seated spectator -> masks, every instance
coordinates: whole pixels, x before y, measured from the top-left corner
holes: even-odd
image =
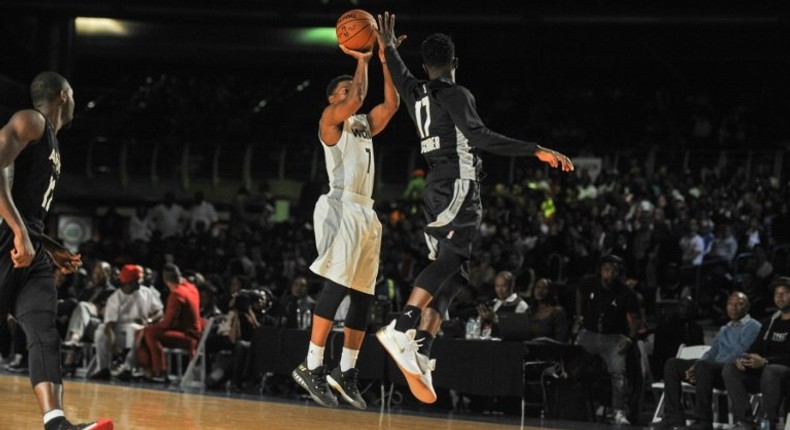
[[[664,367],[665,394],[665,407],[662,421],[653,425],[653,429],[667,430],[676,427],[685,427],[686,423],[681,398],[681,383],[685,381],[695,385],[696,411],[696,422],[688,429],[699,430],[712,429],[712,393],[714,388],[723,388],[724,382],[721,376],[723,367],[740,357],[753,342],[761,328],[761,324],[749,316],[749,301],[746,295],[741,292],[733,292],[727,301],[727,314],[730,320],[726,325],[722,326],[714,339],[710,349],[699,360],[687,360],[674,357],[667,360]]]
[[[532,291],[532,299],[529,305],[530,313],[530,325],[529,329],[531,338],[548,338],[563,343],[568,343],[569,325],[564,309],[557,304],[557,299],[555,290],[552,282],[546,278],[542,278],[537,280]]]
[[[290,328],[300,328],[302,329],[311,327],[311,317],[317,301],[308,295],[308,286],[307,279],[303,276],[298,276],[293,279],[291,286],[290,292],[282,295],[279,305],[280,326]]]
[[[179,268],[175,264],[166,263],[162,271],[162,277],[170,292],[167,299],[164,318],[160,321],[146,327],[144,331],[145,343],[146,348],[141,347],[138,352],[138,361],[139,365],[146,368],[150,366],[151,380],[155,382],[165,382],[167,379],[165,374],[166,366],[163,348],[167,347],[184,349],[190,352],[190,358],[194,353],[202,333],[202,321],[200,314],[199,292],[193,284],[184,279]]]
[[[684,235],[679,242],[682,253],[682,261],[684,265],[690,265],[697,266],[701,265],[704,257],[704,243],[702,238],[698,233],[699,227],[697,222],[695,219],[691,219],[686,226]]]
[[[252,335],[255,329],[263,325],[275,325],[276,320],[268,313],[273,304],[271,292],[267,289],[242,290],[231,298],[229,305],[230,310],[227,314],[220,316],[216,322],[216,330],[210,334],[206,341],[206,354],[211,355],[221,351],[232,351],[231,360],[212,359],[212,369],[207,381],[207,387],[212,388],[217,386],[222,382],[230,378],[231,386],[237,389],[241,388],[252,372],[253,364],[252,356],[249,352]]]
[[[529,307],[527,303],[519,296],[515,292],[515,279],[512,273],[508,271],[502,271],[495,276],[494,285],[496,297],[489,305],[485,304],[478,305],[477,309],[482,325],[482,337],[486,338],[487,331],[490,336],[496,336],[498,332],[499,314],[504,313],[526,313]]]
[[[790,380],[790,310],[790,277],[779,277],[771,282],[770,286],[773,291],[775,304],[778,310],[762,328],[759,334],[746,353],[724,367],[723,374],[725,385],[732,403],[732,412],[736,423],[733,429],[744,430],[756,428],[749,403],[749,392],[762,392],[762,404],[763,418],[767,419],[770,430],[776,429],[781,403],[787,393]]]
[[[120,355],[123,351],[128,350],[122,364],[116,372],[119,379],[129,379],[133,370],[136,366],[137,348],[141,339],[139,332],[146,326],[162,318],[163,314],[163,307],[158,291],[140,284],[143,276],[143,271],[142,267],[130,264],[123,267],[119,275],[121,287],[112,294],[107,301],[104,311],[104,323],[97,328],[94,338],[96,349],[96,369],[93,374],[88,376],[92,379],[110,379],[110,366],[113,355]]]
[[[712,244],[710,254],[710,258],[723,260],[729,263],[734,259],[737,253],[738,247],[737,239],[734,237],[732,226],[728,225],[724,225],[718,229],[716,236]]]
[[[683,297],[679,299],[677,312],[672,312],[660,319],[654,330],[653,352],[650,358],[653,375],[656,380],[663,380],[663,370],[667,360],[675,356],[681,344],[690,345],[700,345],[704,343],[704,334],[702,326],[696,320],[696,304],[691,297]]]
[[[110,282],[112,271],[110,264],[104,261],[97,261],[92,271],[90,286],[80,294],[78,304],[72,312],[69,322],[64,346],[73,347],[84,341],[92,342],[95,329],[101,321],[101,316],[103,312],[103,307],[110,295],[115,291],[115,287]]]

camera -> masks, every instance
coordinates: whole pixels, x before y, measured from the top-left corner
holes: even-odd
[[[272,295],[268,290],[248,289],[242,289],[235,295],[234,306],[235,310],[241,314],[247,313],[249,309],[252,309],[255,314],[262,315],[266,313],[273,305]]]

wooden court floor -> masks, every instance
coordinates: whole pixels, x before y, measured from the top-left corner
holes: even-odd
[[[363,412],[346,409],[327,409],[316,405],[283,403],[260,400],[243,400],[144,388],[73,381],[65,381],[65,394],[64,399],[66,416],[74,422],[104,417],[113,418],[117,430],[182,429],[188,430],[209,429],[239,429],[306,430],[310,429],[331,430],[403,429],[414,430],[514,430],[520,427],[443,418],[437,418],[368,411]],[[26,376],[0,375],[0,429],[43,429],[38,407]]]

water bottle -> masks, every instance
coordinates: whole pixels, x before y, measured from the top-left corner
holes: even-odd
[[[771,422],[768,418],[764,417],[763,418],[760,422],[760,430],[771,430]]]
[[[312,316],[312,312],[309,308],[305,310],[302,315],[303,319],[302,324],[302,328],[305,329],[309,328],[311,325]]]
[[[469,318],[466,325],[466,339],[475,339],[479,338],[480,331],[479,320],[476,318]]]
[[[302,320],[302,312],[301,308],[297,307],[296,312],[296,325],[297,329],[303,329]]]

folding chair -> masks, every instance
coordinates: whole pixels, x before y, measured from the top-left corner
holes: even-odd
[[[206,385],[207,365],[207,360],[205,348],[206,341],[215,323],[215,318],[203,319],[203,330],[200,341],[196,349],[196,353],[191,359],[179,382],[182,389],[191,389],[204,390]]]
[[[678,349],[677,353],[675,357],[677,358],[689,360],[698,359],[711,348],[707,345],[702,345],[686,346],[685,344],[681,344]],[[663,416],[663,412],[665,400],[665,392],[664,394],[665,385],[663,381],[659,381],[651,383],[651,389],[655,392],[661,391],[661,396],[655,410],[652,422],[654,423],[660,421],[660,417]],[[695,394],[695,387],[687,382],[682,382],[682,394]],[[715,401],[713,405],[717,405]]]

